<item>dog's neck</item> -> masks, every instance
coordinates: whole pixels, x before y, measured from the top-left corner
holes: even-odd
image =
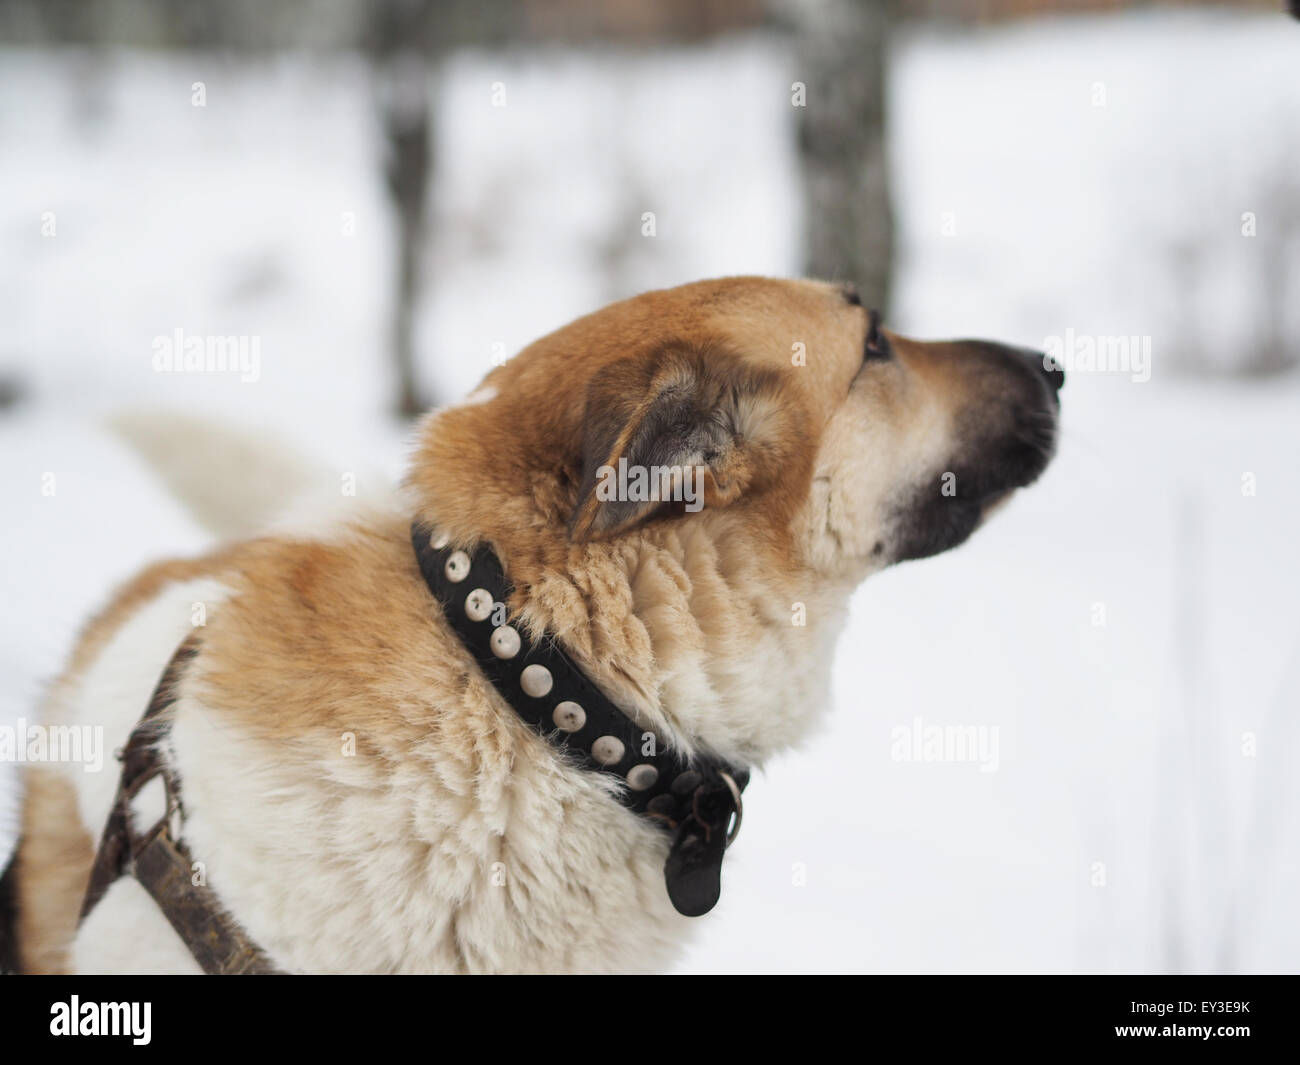
[[[751,552],[727,546],[742,541],[726,536],[727,515],[698,516],[688,521],[659,522],[609,543],[557,546],[551,539],[497,529],[495,537],[453,530],[462,541],[488,540],[503,562],[515,590],[509,609],[530,632],[553,635],[601,689],[639,723],[662,735],[686,756],[703,755],[752,766],[802,740],[826,705],[829,666],[847,595],[774,570]],[[439,522],[427,510],[418,516],[433,526]]]
[[[546,632],[561,642],[588,676],[637,721],[664,735],[685,755],[702,754],[753,767],[804,739],[827,702],[830,662],[854,580],[822,577],[797,560],[794,539],[770,502],[706,509],[674,519],[654,520],[608,541],[571,542],[567,529],[578,489],[575,471],[566,459],[581,431],[582,404],[567,409],[507,417],[489,404],[454,407],[429,415],[421,429],[406,484],[407,516],[444,530],[459,544],[489,543],[499,556],[514,587],[510,611],[534,633]]]

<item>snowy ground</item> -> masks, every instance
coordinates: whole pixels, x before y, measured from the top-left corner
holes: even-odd
[[[1154,14],[1116,19],[1052,21],[973,35],[908,35],[896,52],[892,108],[901,243],[897,327],[921,335],[985,335],[1032,344],[1065,332],[1151,336],[1152,380],[1076,372],[1066,387],[1061,455],[1045,477],[961,551],[879,575],[859,595],[835,665],[835,708],[824,734],[755,781],[719,911],[705,922],[682,970],[1111,971],[1300,969],[1300,794],[1293,777],[1299,751],[1300,625],[1295,606],[1300,379],[1237,383],[1179,378],[1180,355],[1197,343],[1229,360],[1233,338],[1258,325],[1251,243],[1240,236],[1240,214],[1259,210],[1279,159],[1300,155],[1300,130],[1277,119],[1300,108],[1293,28],[1266,16]],[[150,407],[205,411],[278,428],[346,470],[397,472],[401,435],[380,413],[389,388],[381,355],[390,246],[364,69],[348,63],[0,52],[0,322],[0,371],[22,376],[30,402],[0,417],[0,474],[4,489],[0,723],[24,715],[107,585],[155,555],[198,550],[204,537],[100,425],[109,412]],[[732,272],[793,273],[797,268],[798,200],[787,86],[799,76],[778,41],[759,37],[668,56],[461,56],[440,83],[436,252],[420,324],[426,376],[450,400],[470,389],[494,355],[633,289]],[[153,373],[151,340],[174,329],[261,337],[259,381]],[[997,728],[998,766],[896,761],[892,732],[914,723]],[[645,210],[656,212],[659,235],[610,261],[610,231],[638,229]],[[1169,249],[1191,242],[1202,268],[1172,278]],[[207,107],[191,107],[192,82],[206,82]],[[508,107],[490,107],[494,81],[507,85]],[[54,211],[56,236],[42,236],[42,213]]]

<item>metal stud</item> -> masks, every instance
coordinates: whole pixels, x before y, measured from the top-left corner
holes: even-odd
[[[670,794],[664,793],[651,798],[648,802],[646,808],[648,812],[662,816],[671,816],[676,809],[676,802]]]
[[[677,795],[686,795],[694,792],[701,782],[701,776],[697,771],[687,770],[675,777],[670,789]]]
[[[622,760],[625,748],[623,742],[616,737],[607,735],[599,738],[592,745],[591,752],[593,759],[602,765],[607,766],[615,764]]]
[[[465,601],[465,613],[469,620],[479,622],[487,619],[493,610],[493,596],[486,589],[478,588],[470,592]]]
[[[532,664],[525,667],[521,674],[520,681],[523,691],[528,695],[535,698],[541,698],[550,692],[553,686],[553,679],[551,673],[547,667],[537,664]]]
[[[447,579],[453,583],[460,583],[468,576],[470,568],[470,558],[464,551],[458,550],[450,555],[445,564],[444,571]]]
[[[559,703],[553,710],[552,719],[557,728],[565,732],[577,732],[586,724],[586,713],[581,705],[573,701],[566,700]]]
[[[495,656],[502,659],[510,659],[517,655],[521,646],[521,640],[519,634],[512,626],[502,625],[495,629],[489,641],[490,647]]]
[[[643,791],[648,789],[656,783],[659,773],[655,766],[643,763],[635,766],[627,773],[627,781],[629,788],[635,791]]]

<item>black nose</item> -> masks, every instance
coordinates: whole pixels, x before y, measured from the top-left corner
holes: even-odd
[[[1058,393],[1065,383],[1064,369],[1050,356],[1036,352],[1030,352],[1027,357],[1034,363],[1037,369],[1048,381],[1054,391]]]

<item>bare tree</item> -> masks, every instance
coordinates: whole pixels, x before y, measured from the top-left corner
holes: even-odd
[[[1268,376],[1284,372],[1300,362],[1295,343],[1291,315],[1294,306],[1292,277],[1300,244],[1300,181],[1296,177],[1296,152],[1283,150],[1277,154],[1276,161],[1267,167],[1261,189],[1262,207],[1258,221],[1258,235],[1253,242],[1257,258],[1259,302],[1259,329],[1255,343],[1242,369],[1248,375]]]
[[[481,46],[500,46],[520,38],[523,19],[520,0],[499,0],[485,4],[472,0],[374,0],[365,34],[365,47],[375,68],[383,131],[386,141],[385,178],[396,220],[397,258],[394,296],[390,321],[391,350],[397,382],[396,412],[403,417],[415,417],[429,407],[433,398],[422,393],[416,369],[414,323],[420,296],[424,250],[430,239],[427,229],[428,197],[436,143],[435,117],[431,109],[432,80],[448,53],[469,42]]]
[[[397,382],[396,412],[402,417],[414,417],[427,407],[418,385],[414,349],[414,317],[418,298],[426,217],[427,195],[434,139],[430,109],[428,71],[435,44],[432,38],[433,0],[384,0],[373,5],[366,36],[366,48],[375,67],[378,102],[386,145],[384,173],[395,216],[397,253],[394,295],[390,320],[391,350]]]
[[[805,226],[804,270],[809,276],[856,282],[865,303],[883,311],[888,309],[894,236],[886,151],[886,46],[895,15],[895,0],[827,0],[815,4],[803,2],[785,9],[794,19],[797,42],[796,80],[805,86],[803,103],[796,99],[798,142],[803,178]]]

